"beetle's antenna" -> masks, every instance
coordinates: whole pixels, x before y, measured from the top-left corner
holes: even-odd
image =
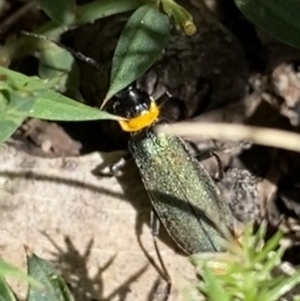
[[[107,77],[107,76],[100,64],[98,63],[93,59],[79,52],[78,52],[71,48],[59,42],[44,35],[43,35],[36,33],[21,31],[21,34],[27,36],[32,37],[46,41],[48,41],[66,50],[72,54],[73,56],[82,61],[83,61],[97,69],[97,70],[101,72]]]

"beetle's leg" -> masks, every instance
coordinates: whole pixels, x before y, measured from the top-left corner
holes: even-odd
[[[104,168],[101,166],[96,168],[93,172],[94,175],[105,177],[112,177],[117,176],[120,171],[121,171],[128,161],[132,159],[131,155],[129,154],[122,156],[118,161],[117,161],[110,166]]]
[[[204,150],[206,151],[199,152],[199,151],[194,155],[198,161],[202,161],[208,159],[213,156],[213,151],[209,150]]]
[[[164,106],[162,105],[171,98],[172,98],[172,95],[167,91],[165,92],[164,92],[161,96],[156,99],[156,103],[160,106]]]
[[[213,157],[216,159],[217,165],[217,175],[218,176],[214,177],[217,181],[221,181],[224,177],[223,165],[221,160],[217,153],[211,150],[207,150],[209,151],[206,151],[199,153],[195,155],[196,159],[200,162],[203,160],[208,159],[212,157]]]
[[[154,211],[152,210],[151,209],[150,221],[151,231],[153,239],[155,250],[160,264],[164,274],[164,278],[167,284],[166,293],[164,297],[164,301],[168,300],[168,298],[170,294],[172,285],[171,278],[168,272],[160,252],[159,249],[157,240],[159,232],[160,223],[158,218]]]
[[[219,156],[213,151],[212,150],[211,155],[214,156],[217,162],[218,168],[218,175],[217,177],[220,182],[224,177],[223,165]]]

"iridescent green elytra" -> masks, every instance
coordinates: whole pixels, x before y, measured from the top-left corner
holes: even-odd
[[[129,149],[139,170],[143,182],[151,201],[153,207],[160,220],[169,234],[178,245],[188,254],[194,254],[200,252],[208,252],[223,251],[219,243],[220,232],[216,230],[214,223],[208,217],[213,216],[213,220],[228,226],[232,225],[233,218],[230,210],[227,204],[223,202],[220,196],[220,192],[208,173],[200,164],[189,152],[185,144],[180,138],[163,134],[158,134],[154,132],[152,126],[132,136],[129,142]]]

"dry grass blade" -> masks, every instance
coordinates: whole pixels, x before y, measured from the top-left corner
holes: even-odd
[[[268,128],[222,123],[204,123],[198,124],[185,122],[168,125],[160,125],[157,127],[157,131],[167,134],[187,137],[191,138],[195,137],[202,138],[227,139],[236,141],[245,140],[249,140],[257,144],[285,149],[293,151],[300,152],[300,135],[292,132],[279,130]]]

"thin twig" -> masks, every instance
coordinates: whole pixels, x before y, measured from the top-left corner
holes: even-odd
[[[292,132],[267,128],[234,124],[220,123],[201,123],[199,124],[187,122],[183,122],[170,125],[158,125],[156,129],[157,132],[162,132],[166,134],[196,138],[225,139],[237,141],[245,140],[249,140],[257,144],[285,149],[293,151],[300,152],[300,135]]]
[[[25,4],[19,9],[14,13],[10,15],[0,23],[0,34],[3,34],[24,15],[35,5],[36,5],[35,1],[31,1]]]

